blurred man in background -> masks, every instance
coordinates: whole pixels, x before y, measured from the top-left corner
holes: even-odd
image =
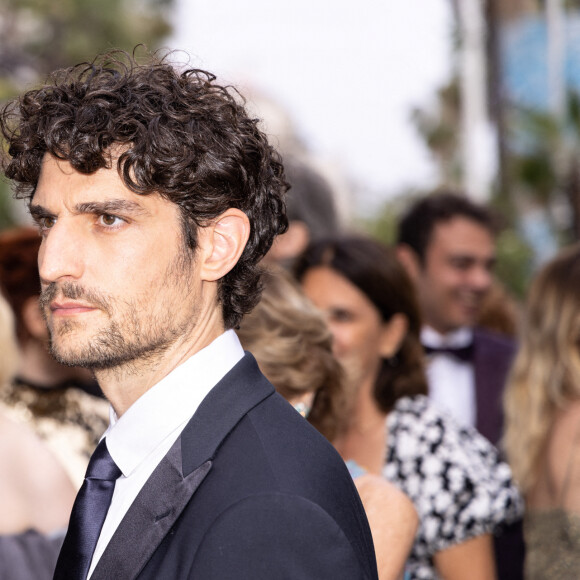
[[[501,398],[506,376],[515,350],[511,341],[475,326],[485,300],[492,287],[495,258],[495,224],[488,210],[454,194],[437,194],[426,198],[415,204],[401,220],[398,237],[398,256],[416,284],[424,321],[422,340],[428,355],[430,396],[433,401],[450,412],[460,423],[474,426],[494,444],[500,439],[502,425]]]
[[[461,424],[473,426],[493,443],[498,445],[503,428],[502,395],[515,350],[515,344],[509,339],[476,326],[476,322],[493,284],[496,225],[490,210],[454,193],[440,193],[423,198],[413,205],[400,221],[397,243],[398,256],[416,285],[424,322],[421,337],[427,355],[428,367],[429,396],[439,407],[448,410]],[[515,580],[522,579],[524,551],[520,521],[505,531],[496,541],[496,558],[500,580]]]

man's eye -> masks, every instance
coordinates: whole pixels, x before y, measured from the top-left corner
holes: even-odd
[[[41,217],[38,221],[38,225],[40,226],[41,230],[45,231],[50,229],[54,226],[56,222],[56,217],[45,216]]]
[[[99,216],[99,220],[101,224],[109,227],[112,226],[120,225],[120,224],[123,220],[120,218],[116,216],[109,214],[101,214],[103,215]]]
[[[454,260],[452,263],[455,268],[459,270],[467,270],[472,266],[473,262],[470,260]]]

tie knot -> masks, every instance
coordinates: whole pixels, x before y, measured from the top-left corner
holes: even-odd
[[[100,480],[115,481],[122,473],[115,463],[108,451],[105,437],[98,445],[90,459],[85,477],[85,479],[95,479]]]

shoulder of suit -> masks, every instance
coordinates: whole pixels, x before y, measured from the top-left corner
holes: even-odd
[[[500,334],[483,328],[478,327],[474,329],[474,343],[476,347],[479,345],[500,350],[510,354],[514,353],[517,347],[516,341],[509,336]]]
[[[360,545],[361,532],[355,519],[346,528],[328,511],[320,504],[298,494],[275,492],[264,492],[247,496],[230,506],[216,518],[205,534],[192,565],[192,571],[202,578],[249,578],[261,580],[274,577],[325,578],[350,579],[377,578],[372,571],[376,569],[373,551]]]

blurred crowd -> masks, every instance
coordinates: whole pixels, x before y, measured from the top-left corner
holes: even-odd
[[[435,192],[413,203],[399,219],[396,243],[390,248],[344,224],[330,180],[306,158],[287,155],[284,162],[291,188],[287,198],[289,230],[277,239],[265,260],[263,298],[237,331],[244,347],[254,354],[261,369],[283,397],[335,446],[350,470],[370,522],[381,579],[509,580],[577,578],[580,562],[580,412],[580,245],[567,247],[537,273],[524,306],[512,299],[494,273],[498,224],[491,210],[456,192]],[[92,453],[109,423],[109,406],[87,370],[59,365],[49,354],[49,340],[39,305],[40,283],[35,260],[41,240],[34,229],[21,227],[0,233],[0,429],[6,442],[0,449],[5,477],[0,479],[0,577],[17,579],[50,579],[72,504]]]
[[[464,578],[547,579],[576,578],[580,569],[579,511],[576,501],[580,436],[577,385],[580,379],[580,305],[576,294],[580,273],[580,245],[565,248],[536,274],[523,305],[514,300],[494,273],[499,220],[490,208],[474,203],[462,192],[437,191],[413,203],[399,219],[395,244],[390,249],[375,240],[335,224],[332,233],[308,227],[308,197],[289,216],[309,233],[295,253],[285,252],[278,265],[287,268],[293,277],[273,271],[277,281],[267,280],[262,302],[243,324],[240,333],[259,361],[273,358],[274,346],[291,336],[304,352],[304,360],[313,366],[316,350],[299,315],[317,318],[332,336],[332,352],[342,368],[343,400],[330,377],[320,386],[321,378],[306,367],[303,400],[295,405],[335,446],[350,467],[371,523],[381,578]],[[296,402],[299,393],[284,389],[284,373],[272,374],[266,366],[264,372],[287,399]],[[320,405],[329,399],[345,405],[342,417],[329,408],[321,412]],[[405,501],[377,489],[386,484],[404,494]],[[254,337],[267,338],[269,353],[264,353]],[[290,208],[302,196],[289,191]],[[369,476],[381,480],[368,486],[360,479]],[[286,372],[301,366],[298,361],[283,366]],[[331,429],[320,417],[334,418]],[[385,520],[391,524],[390,536],[384,532]],[[302,290],[302,304],[292,296]],[[276,243],[284,248],[284,236]]]

